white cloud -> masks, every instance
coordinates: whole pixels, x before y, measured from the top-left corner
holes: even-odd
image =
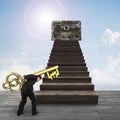
[[[91,73],[92,76],[94,81],[92,82],[95,83],[96,87],[95,85],[96,89],[112,90],[117,90],[119,89],[120,91],[120,55],[118,55],[117,58],[114,58],[111,56],[108,57],[108,63],[102,71],[98,69],[93,69]]]
[[[120,32],[113,32],[112,30],[108,29],[107,29],[103,32],[102,36],[102,40],[105,44],[106,43],[110,45],[118,42],[119,40],[120,42]]]
[[[29,54],[26,52],[22,52],[21,55],[23,56],[27,56]]]

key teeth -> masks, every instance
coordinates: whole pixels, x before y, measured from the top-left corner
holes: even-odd
[[[49,77],[52,81],[54,77],[55,78],[58,78],[59,74],[58,68],[54,68],[56,69],[51,73],[47,72],[48,79]]]

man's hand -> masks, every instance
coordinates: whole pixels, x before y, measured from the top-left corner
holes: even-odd
[[[19,79],[21,79],[23,81],[25,79],[24,76],[20,76]]]

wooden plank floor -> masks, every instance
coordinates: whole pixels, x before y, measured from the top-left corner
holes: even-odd
[[[39,114],[35,116],[32,116],[31,113],[31,103],[29,99],[28,98],[28,102],[26,105],[24,110],[24,114],[20,116],[17,116],[16,113],[19,103],[20,99],[20,93],[13,93],[0,91],[0,120],[120,120],[120,91],[97,91],[97,92],[99,95],[99,101],[98,105],[88,105],[70,104],[51,104],[37,105],[37,107]]]

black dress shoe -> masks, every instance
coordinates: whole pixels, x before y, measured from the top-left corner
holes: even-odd
[[[39,113],[37,112],[33,112],[32,114],[33,116]]]
[[[22,112],[17,112],[17,116],[19,116],[24,113]]]
[[[18,113],[17,112],[17,116],[20,116],[22,114]]]

